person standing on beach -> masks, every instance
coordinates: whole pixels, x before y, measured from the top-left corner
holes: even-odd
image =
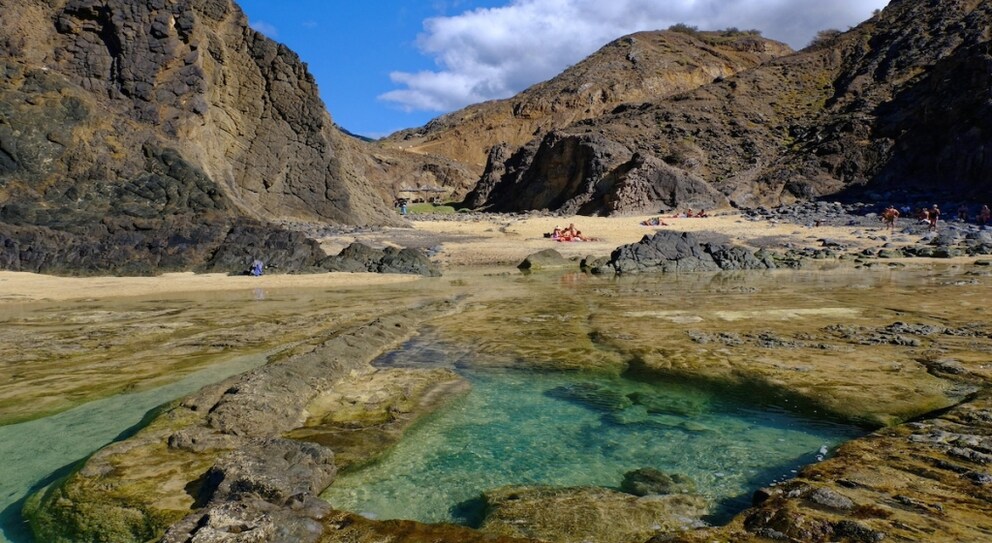
[[[928,211],[929,227],[929,231],[937,231],[937,225],[940,215],[940,211],[937,204],[933,204],[932,208]]]
[[[986,203],[982,207],[979,213],[977,222],[981,225],[989,224],[992,220],[992,211]]]
[[[891,205],[883,211],[882,218],[885,225],[890,231],[894,231],[896,219],[900,216],[900,212],[893,206]]]

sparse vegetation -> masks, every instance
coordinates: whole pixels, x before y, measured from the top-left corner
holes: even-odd
[[[408,205],[408,214],[452,214],[456,212],[455,208],[453,206],[447,205],[427,203],[419,203],[415,204]]]
[[[835,29],[827,29],[819,31],[809,45],[809,47],[819,47],[824,46],[832,42],[843,33],[841,30]]]
[[[695,35],[699,33],[699,30],[697,26],[693,26],[683,23],[677,23],[672,25],[668,29],[669,31],[683,33],[691,35]]]

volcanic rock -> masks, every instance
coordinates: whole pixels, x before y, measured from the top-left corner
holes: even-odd
[[[651,236],[645,236],[640,242],[620,247],[612,253],[610,264],[618,274],[657,272],[665,273],[755,269],[775,268],[774,262],[768,257],[761,259],[745,248],[712,243],[700,243],[693,234],[686,232],[661,231]]]
[[[992,101],[988,97],[992,59],[986,30],[992,18],[992,6],[987,2],[921,2],[898,0],[856,28],[842,33],[826,33],[805,49],[680,94],[647,99],[641,106],[618,107],[609,113],[539,134],[502,164],[491,164],[484,177],[488,194],[482,206],[504,211],[546,208],[588,214],[633,213],[655,205],[654,212],[687,205],[694,195],[719,193],[739,208],[781,204],[831,195],[855,196],[903,190],[933,191],[971,201],[992,198],[992,135],[984,129],[992,115]],[[711,191],[692,188],[689,199],[653,197],[650,189],[667,185],[679,187],[707,185]],[[623,190],[634,184],[640,197],[627,199]]]
[[[273,225],[272,221],[299,220],[344,224],[404,224],[383,200],[392,201],[394,189],[374,182],[417,172],[416,181],[465,186],[470,178],[457,167],[389,150],[384,161],[372,158],[374,147],[340,132],[324,108],[313,79],[295,53],[250,28],[243,12],[230,0],[133,1],[116,0],[0,2],[0,260],[3,269],[53,273],[147,274],[184,269],[241,270],[253,258],[262,258],[281,271],[305,271],[325,256],[314,245]]]

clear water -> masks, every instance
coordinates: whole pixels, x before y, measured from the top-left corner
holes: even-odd
[[[108,443],[125,437],[139,429],[147,414],[162,404],[191,393],[208,384],[214,383],[262,364],[267,356],[263,354],[243,357],[196,372],[168,385],[136,393],[119,395],[91,402],[55,415],[18,424],[0,426],[0,543],[28,543],[33,541],[29,528],[21,516],[22,505],[28,495],[65,475],[79,461]]]
[[[407,519],[433,523],[450,522],[473,525],[480,521],[481,492],[506,485],[602,486],[618,488],[627,471],[645,467],[687,475],[695,481],[699,492],[714,502],[712,521],[718,521],[747,506],[755,489],[792,476],[798,467],[817,461],[839,444],[864,433],[861,429],[806,418],[771,407],[756,407],[752,397],[747,405],[735,399],[673,383],[644,382],[621,377],[572,373],[540,373],[469,365],[463,358],[455,364],[474,387],[468,395],[418,424],[378,463],[340,476],[322,496],[336,507],[380,519]],[[442,350],[420,339],[380,363],[388,365],[430,365],[444,359]]]

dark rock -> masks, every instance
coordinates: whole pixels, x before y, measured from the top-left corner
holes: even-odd
[[[829,488],[821,487],[813,491],[806,496],[806,499],[812,503],[819,506],[839,511],[847,511],[853,509],[855,505],[851,499]]]
[[[839,536],[849,538],[855,542],[866,543],[879,543],[885,539],[886,534],[869,528],[858,522],[850,520],[843,520],[836,523],[834,526],[835,533]]]
[[[202,491],[218,502],[237,501],[249,496],[259,497],[269,503],[280,506],[287,505],[294,496],[305,494],[315,495],[331,484],[336,474],[333,453],[328,449],[316,444],[276,438],[252,440],[219,459],[207,473]]]
[[[5,21],[50,21],[49,25],[0,25],[4,82],[0,94],[0,186],[5,187],[0,205],[0,265],[3,269],[66,274],[145,274],[194,269],[241,271],[244,254],[265,249],[279,271],[307,271],[322,255],[310,244],[267,222],[287,216],[328,223],[400,224],[361,171],[362,156],[334,126],[303,63],[291,51],[250,30],[245,16],[219,0],[188,2],[79,0],[57,3],[29,0],[5,7]],[[224,88],[230,82],[239,82],[239,89]]]
[[[327,271],[338,272],[364,272],[410,274],[429,276],[441,276],[438,266],[431,261],[422,250],[409,248],[399,249],[388,247],[384,249],[375,249],[361,243],[355,242],[345,248],[337,255],[327,257],[321,260],[316,266]]]
[[[620,487],[623,492],[639,496],[675,494],[691,494],[696,492],[696,485],[692,479],[682,474],[674,474],[670,475],[653,468],[641,468],[624,474]]]
[[[698,241],[693,234],[662,231],[652,236],[647,236],[638,243],[620,247],[612,253],[610,263],[617,273],[682,272],[758,269],[767,269],[769,264],[744,248],[709,243],[703,244]]]

